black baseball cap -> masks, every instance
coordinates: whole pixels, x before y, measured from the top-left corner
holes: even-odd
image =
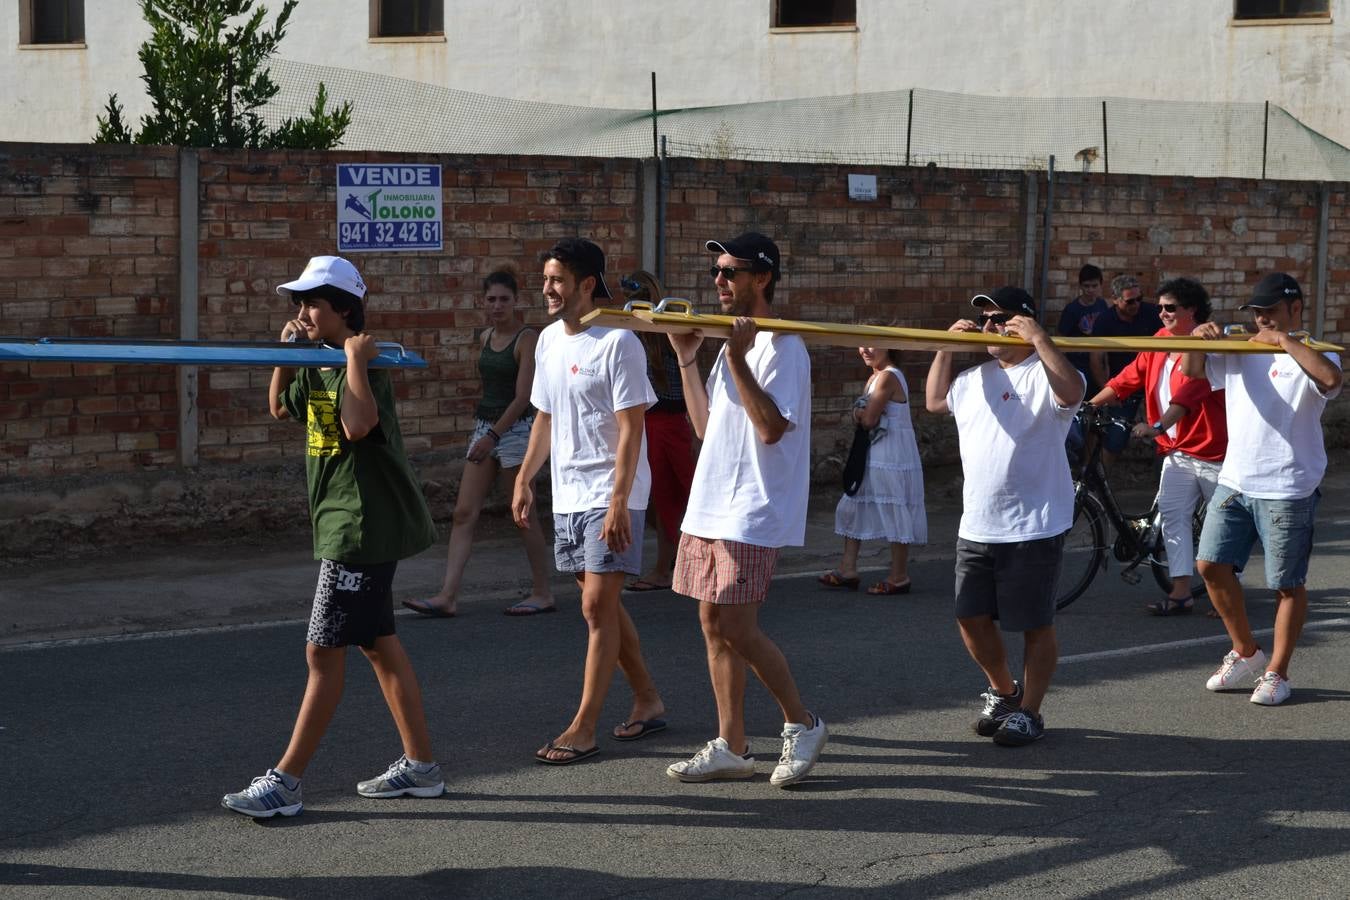
[[[579,279],[594,276],[597,282],[592,297],[610,299],[611,295],[604,279],[605,261],[604,253],[598,245],[586,239],[574,237],[566,237],[557,241],[551,249],[541,254],[541,261],[546,262],[555,258]]]
[[[706,242],[706,249],[712,252],[724,253],[738,259],[751,261],[753,271],[770,271],[775,282],[780,276],[781,257],[777,245],[769,238],[761,233],[750,231],[727,241],[710,240]]]
[[[1303,300],[1303,293],[1297,281],[1290,275],[1283,273],[1270,273],[1262,278],[1255,287],[1251,299],[1239,308],[1241,310],[1270,308],[1283,301]]]
[[[1035,316],[1035,303],[1030,294],[1024,290],[1015,286],[1007,285],[997,289],[990,294],[977,294],[971,300],[971,305],[978,308],[993,306],[1005,312],[1031,316]]]

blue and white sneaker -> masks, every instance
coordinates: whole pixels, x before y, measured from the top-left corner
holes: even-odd
[[[249,787],[240,792],[225,794],[220,804],[226,809],[255,818],[269,818],[278,814],[289,817],[299,814],[303,807],[301,789],[298,780],[294,789],[287,788],[283,779],[275,769],[268,769],[264,775],[254,778]]]
[[[358,783],[357,791],[361,796],[371,798],[389,798],[401,796],[428,798],[440,796],[445,790],[441,769],[436,763],[428,770],[420,771],[403,755],[382,774],[375,778]]]
[[[1025,710],[1019,710],[1003,721],[993,735],[993,742],[1002,746],[1014,747],[1027,745],[1041,739],[1045,732],[1043,720],[1039,714]]]

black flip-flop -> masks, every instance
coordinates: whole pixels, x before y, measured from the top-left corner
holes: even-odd
[[[548,765],[563,766],[572,764],[596,755],[601,751],[598,745],[586,750],[581,750],[569,745],[557,745],[550,740],[545,748],[535,752],[535,757],[538,762]],[[547,752],[554,750],[566,752],[573,755],[562,759],[554,759],[547,756]]]
[[[1190,614],[1193,610],[1193,599],[1177,600],[1169,597],[1148,605],[1146,609],[1150,615],[1163,617],[1185,615]]]
[[[537,604],[521,601],[506,608],[502,611],[505,615],[517,617],[530,616],[549,613],[553,613],[557,611],[557,606],[549,606],[545,607]]]
[[[624,590],[630,592],[643,592],[672,590],[672,584],[660,584],[641,578],[623,587]]]
[[[403,600],[402,606],[424,616],[435,618],[452,618],[457,615],[453,612],[447,612],[431,605],[427,601],[409,600]]]
[[[622,723],[615,727],[622,728],[639,727],[640,731],[629,735],[621,735],[615,734],[611,730],[611,737],[617,741],[635,741],[651,734],[665,730],[668,723],[662,719],[649,719]]]

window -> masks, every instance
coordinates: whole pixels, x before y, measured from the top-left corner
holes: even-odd
[[[20,0],[20,44],[75,44],[84,42],[84,0]]]
[[[856,26],[856,0],[774,0],[773,28],[814,28],[848,26]]]
[[[406,37],[439,36],[444,35],[443,14],[444,0],[371,0],[371,37]]]
[[[1330,20],[1330,0],[1235,0],[1234,20],[1291,19],[1314,18]]]

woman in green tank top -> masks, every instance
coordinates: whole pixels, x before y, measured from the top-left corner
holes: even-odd
[[[456,615],[458,593],[471,550],[475,525],[495,480],[509,498],[525,452],[535,411],[529,401],[533,378],[537,330],[525,324],[518,308],[518,272],[512,266],[502,266],[484,278],[482,302],[488,325],[480,337],[479,369],[483,390],[453,513],[446,573],[440,592],[428,599],[404,600],[403,606],[425,615],[447,617]],[[532,615],[555,610],[550,584],[550,558],[541,527],[520,530],[532,574],[531,595],[506,609],[507,615]]]

